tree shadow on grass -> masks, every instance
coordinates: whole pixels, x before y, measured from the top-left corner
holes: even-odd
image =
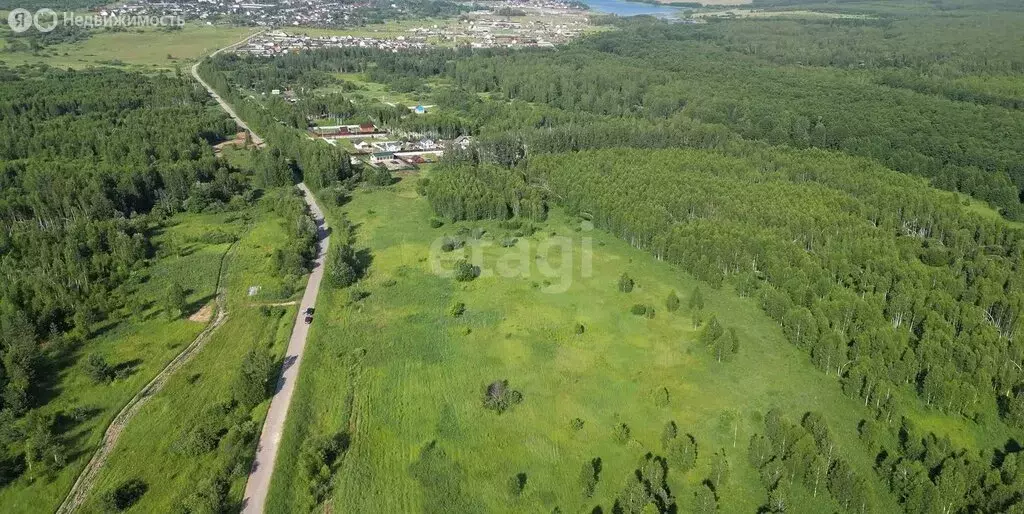
[[[364,278],[373,262],[373,254],[369,248],[363,248],[355,252],[356,270],[360,278]]]
[[[113,369],[114,375],[119,379],[125,379],[133,375],[138,371],[138,367],[143,363],[142,359],[136,358],[116,364]]]
[[[211,301],[216,298],[216,293],[205,296],[195,301],[190,303],[186,306],[185,311],[182,316],[185,317],[190,316],[194,314]],[[191,290],[187,293],[192,294],[195,292]]]
[[[62,411],[58,413],[54,421],[54,431],[59,434],[63,434],[69,432],[76,427],[102,413],[103,409],[92,406],[79,406],[66,411]]]

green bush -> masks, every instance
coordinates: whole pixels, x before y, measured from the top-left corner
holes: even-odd
[[[583,488],[584,496],[588,498],[593,496],[600,478],[600,474],[602,467],[602,459],[599,457],[585,463],[581,472],[581,481]]]
[[[495,411],[500,414],[522,402],[522,394],[518,391],[514,390],[510,388],[507,380],[499,380],[491,383],[485,388],[483,398],[483,404],[485,408]]]
[[[205,423],[201,423],[187,430],[173,445],[172,449],[178,453],[195,457],[211,452],[216,448],[219,439],[218,434],[218,430],[214,427]]]
[[[315,437],[304,445],[300,456],[300,460],[311,496],[315,504],[321,504],[327,497],[330,492],[332,479],[338,459],[348,448],[349,440],[347,434],[338,433],[333,435]]]
[[[268,397],[269,393],[269,385],[273,371],[273,360],[267,349],[254,347],[247,352],[238,371],[233,389],[233,397],[243,409],[251,409]]]
[[[388,169],[381,167],[371,167],[368,171],[365,177],[368,183],[374,186],[389,186],[392,182],[392,177],[391,173]]]
[[[698,311],[704,309],[704,301],[702,293],[699,287],[696,287],[690,297],[688,305],[688,309],[692,312],[693,311]]]
[[[148,489],[147,484],[139,479],[130,479],[103,494],[100,501],[105,511],[110,512],[120,512],[126,510],[136,503]]]
[[[508,484],[508,492],[510,497],[515,498],[521,496],[527,482],[527,474],[520,472],[510,478]]]
[[[88,359],[86,366],[86,373],[94,383],[110,383],[114,378],[114,370],[100,354],[91,354]]]
[[[343,243],[338,246],[334,253],[328,269],[328,279],[331,284],[336,287],[342,288],[350,286],[356,282],[359,278],[359,263],[356,257],[354,249],[348,244]]]
[[[456,263],[454,279],[461,282],[466,282],[474,280],[479,274],[480,270],[471,264],[466,260],[462,259]]]
[[[453,317],[459,317],[463,315],[465,311],[465,304],[462,302],[457,302],[452,304],[449,308],[449,315]]]
[[[660,407],[664,407],[669,405],[670,401],[670,393],[666,387],[662,387],[656,392],[655,397],[655,404]]]
[[[371,294],[359,289],[354,288],[349,291],[349,299],[351,303],[357,303],[361,301]]]
[[[631,431],[627,424],[623,423],[618,423],[615,427],[613,431],[613,436],[616,441],[622,444],[624,444],[629,441],[630,437]]]
[[[644,304],[635,304],[631,307],[630,312],[634,315],[639,316],[643,316],[649,318],[655,318],[655,309],[651,306]]]
[[[461,238],[455,237],[446,236],[443,241],[440,249],[444,252],[450,252],[457,249],[463,248],[465,245],[465,240]]]

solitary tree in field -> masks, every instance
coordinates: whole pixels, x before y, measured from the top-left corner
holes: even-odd
[[[692,469],[695,465],[697,457],[697,445],[695,439],[692,435],[687,433],[673,438],[667,443],[666,448],[668,455],[668,459],[673,468],[679,472],[684,473]]]
[[[732,356],[738,353],[740,343],[737,335],[735,329],[730,327],[726,332],[714,341],[710,343],[712,351],[718,362],[727,361],[731,360]]]
[[[718,508],[716,494],[706,482],[698,487],[694,494],[692,506],[692,512],[699,514],[711,514],[717,512]]]
[[[527,482],[527,474],[520,472],[510,478],[508,484],[508,490],[510,497],[515,498],[521,496]]]
[[[101,496],[100,501],[101,504],[107,512],[120,512],[126,510],[137,502],[148,489],[147,484],[142,480],[135,478],[123,482],[115,488],[108,491]]]
[[[721,491],[722,487],[728,480],[730,468],[730,464],[726,457],[724,449],[720,449],[712,458],[711,473],[708,479],[716,491]]]
[[[666,300],[666,308],[668,312],[674,312],[678,310],[680,306],[680,299],[675,291],[671,291]]]
[[[632,291],[634,287],[634,281],[627,273],[623,273],[620,277],[618,283],[618,288],[621,292],[628,293]]]
[[[698,285],[694,290],[690,297],[688,305],[688,309],[692,312],[696,311],[703,310],[704,306],[704,300],[700,289]]]
[[[713,315],[701,335],[701,342],[704,346],[711,347],[723,336],[724,332],[723,328],[717,319],[717,317]]]
[[[168,288],[164,298],[164,312],[169,319],[175,319],[183,315],[187,307],[187,294],[180,284],[176,283],[172,283]]]
[[[581,473],[581,480],[583,487],[584,496],[588,497],[592,497],[600,478],[600,474],[602,467],[602,461],[600,457],[597,457],[585,463]]]

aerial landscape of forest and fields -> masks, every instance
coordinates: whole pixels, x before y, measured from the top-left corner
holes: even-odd
[[[198,1],[2,0],[0,54],[0,513],[418,513],[1024,513],[1024,327],[1024,4],[1016,0],[521,0],[271,1],[255,4]]]

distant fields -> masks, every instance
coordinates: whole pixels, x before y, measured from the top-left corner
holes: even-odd
[[[120,63],[124,66],[140,69],[174,69],[237,41],[254,32],[253,28],[188,24],[183,29],[170,31],[151,29],[141,29],[117,32],[98,29],[88,40],[80,43],[53,45],[42,50],[35,54],[27,52],[3,52],[3,42],[0,42],[0,60],[12,65],[41,62],[60,67],[82,68],[92,66]],[[0,40],[11,29],[3,22],[0,26]]]
[[[432,274],[428,258],[431,241],[464,227],[485,229],[493,244],[483,253],[491,267],[508,251],[496,244],[510,233],[495,223],[464,223],[431,229],[428,203],[415,193],[413,176],[388,189],[357,192],[349,204],[329,212],[335,227],[343,211],[357,227],[357,249],[368,248],[374,256],[369,276],[354,288],[370,294],[362,300],[325,285],[278,460],[268,502],[268,513],[309,507],[310,499],[298,456],[308,438],[342,432],[350,434],[351,446],[341,459],[328,509],[334,512],[527,512],[588,512],[599,504],[606,513],[645,453],[663,454],[660,439],[665,424],[675,420],[681,433],[693,433],[698,445],[697,468],[684,475],[670,469],[668,482],[682,512],[688,511],[693,490],[709,473],[711,454],[724,450],[732,469],[719,499],[722,512],[753,512],[767,501],[757,473],[747,462],[747,445],[753,432],[763,432],[762,414],[778,407],[794,422],[808,409],[824,413],[842,453],[867,481],[879,512],[897,511],[895,501],[875,476],[869,455],[857,447],[856,424],[866,413],[857,401],[843,396],[836,381],[815,369],[751,300],[702,285],[707,315],[716,314],[724,326],[737,329],[742,345],[734,362],[719,363],[700,345],[686,304],[698,281],[603,232],[579,230],[582,224],[557,212],[535,235],[518,239],[536,248],[554,235],[572,238],[575,274],[567,293],[547,293],[540,262],[559,269],[566,254],[559,250],[530,256],[534,269],[527,278],[482,277],[465,284]],[[523,402],[501,415],[481,407],[486,384],[503,379],[523,394]],[[585,498],[579,476],[585,464],[599,456],[604,464],[594,497]],[[593,239],[592,277],[582,277],[580,256],[585,236]],[[839,509],[823,494],[814,499],[797,485],[796,493],[825,512]],[[516,473],[526,473],[527,481],[521,497],[510,497],[507,484]],[[629,314],[631,305],[648,303],[658,311],[652,320]],[[638,285],[631,293],[618,292],[615,281],[627,271]],[[675,314],[665,311],[665,298],[675,289],[685,306]],[[623,422],[631,429],[627,443],[617,441],[612,429]],[[454,302],[465,303],[465,314],[454,318],[448,311]],[[668,405],[659,405],[656,396],[663,387],[669,391]],[[586,327],[580,336],[573,331],[576,322]],[[582,429],[573,429],[574,417],[583,421]]]
[[[122,311],[123,318],[92,327],[96,334],[73,352],[74,362],[57,376],[51,392],[54,398],[41,409],[46,412],[69,414],[74,408],[85,408],[86,418],[80,422],[64,419],[71,426],[66,434],[69,462],[51,481],[39,480],[31,483],[24,477],[1,489],[0,499],[4,512],[35,512],[56,510],[101,440],[108,425],[119,410],[204,328],[205,323],[180,319],[169,321],[160,308],[160,300],[172,282],[180,284],[189,292],[190,312],[198,309],[213,298],[222,257],[230,244],[204,244],[197,239],[201,233],[214,230],[232,233],[241,229],[238,220],[230,221],[227,215],[186,215],[177,216],[169,226],[155,237],[155,245],[167,252],[144,271],[146,278],[132,295],[134,302]],[[91,354],[100,354],[112,365],[129,369],[127,376],[107,384],[95,384],[85,373],[85,366]]]
[[[198,456],[184,455],[173,450],[174,445],[211,407],[231,400],[231,389],[241,362],[251,347],[263,346],[278,360],[283,353],[295,318],[296,306],[285,306],[264,310],[260,305],[288,300],[263,294],[251,299],[247,293],[250,286],[258,285],[268,292],[277,279],[273,270],[273,254],[276,243],[286,240],[283,222],[271,212],[262,212],[244,233],[230,261],[227,275],[228,319],[213,335],[196,357],[177,372],[162,391],[146,404],[122,435],[121,440],[102,471],[82,512],[104,512],[97,501],[103,493],[130,479],[142,479],[149,488],[132,512],[169,512],[195,490],[201,481],[213,475],[223,463],[223,453],[215,451]],[[233,503],[241,502],[247,468],[241,475],[233,476],[229,496]],[[261,426],[268,406],[266,401],[252,411],[253,421]]]

